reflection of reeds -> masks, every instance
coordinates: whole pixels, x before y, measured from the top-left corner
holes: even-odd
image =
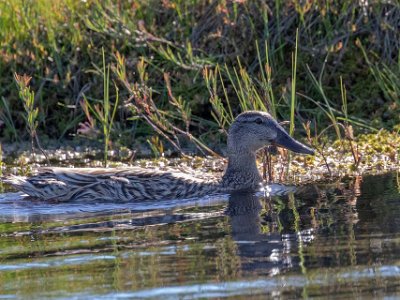
[[[240,275],[241,268],[241,263],[237,244],[234,241],[231,236],[227,236],[222,238],[217,241],[216,246],[217,254],[215,260],[215,266],[217,273],[218,279],[222,281],[230,280],[236,278]]]
[[[182,286],[204,282],[240,281],[255,275],[266,277],[266,273],[275,271],[271,279],[282,278],[283,285],[292,274],[297,283],[301,271],[311,283],[304,287],[303,293],[320,293],[320,284],[326,277],[325,271],[338,277],[334,279],[338,286],[343,285],[343,278],[348,279],[349,271],[359,272],[353,268],[359,264],[363,270],[365,263],[380,262],[382,257],[390,257],[398,248],[397,239],[383,234],[388,247],[382,247],[380,235],[370,236],[366,230],[371,227],[381,229],[384,233],[393,230],[391,219],[398,211],[375,205],[377,200],[398,199],[396,188],[387,190],[387,178],[375,184],[386,191],[375,191],[375,186],[369,187],[373,192],[359,204],[374,207],[374,217],[355,206],[354,197],[358,197],[360,183],[359,178],[352,181],[350,190],[334,183],[321,189],[306,190],[302,196],[292,194],[286,197],[272,197],[266,209],[252,207],[248,209],[236,210],[242,218],[247,212],[251,222],[242,221],[257,226],[261,223],[264,228],[254,240],[250,238],[244,243],[236,242],[232,235],[232,218],[223,214],[212,214],[223,210],[223,206],[217,206],[178,208],[164,213],[159,210],[95,215],[91,214],[77,218],[53,216],[52,220],[37,219],[32,222],[9,222],[0,224],[1,259],[3,266],[22,266],[18,271],[0,272],[0,281],[8,288],[18,288],[19,295],[25,296],[64,291],[67,285],[70,294],[77,294],[87,290],[87,286],[102,289],[140,290],[175,285],[178,280]],[[174,214],[183,216],[196,215],[201,219],[190,220],[180,219],[174,224],[166,224]],[[256,252],[241,251],[240,247],[246,244]],[[260,219],[254,218],[253,208],[259,209]],[[37,284],[37,278],[47,283],[44,287]],[[157,216],[165,216],[157,224],[153,223]],[[381,274],[369,268],[365,274]],[[268,253],[268,246],[277,250]],[[379,286],[385,286],[389,277],[385,277],[385,283]],[[247,201],[241,201],[245,209]],[[153,221],[150,227],[146,220]],[[361,222],[356,226],[359,217]]]

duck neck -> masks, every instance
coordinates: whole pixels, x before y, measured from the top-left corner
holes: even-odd
[[[235,189],[255,189],[262,180],[262,178],[257,168],[256,161],[256,153],[249,151],[237,153],[235,152],[228,153],[228,165],[222,179],[222,184],[227,187],[231,187]]]

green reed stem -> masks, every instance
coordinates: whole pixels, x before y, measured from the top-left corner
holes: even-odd
[[[294,120],[295,118],[296,97],[296,83],[297,63],[297,59],[298,39],[298,29],[297,27],[296,34],[295,47],[295,51],[294,56],[292,52],[292,74],[291,91],[291,95],[290,116],[290,127],[289,132],[291,136],[293,136],[295,124]]]

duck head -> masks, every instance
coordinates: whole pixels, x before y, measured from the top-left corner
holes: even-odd
[[[228,153],[231,154],[253,153],[262,148],[269,145],[274,145],[285,148],[297,153],[313,155],[315,150],[295,140],[284,130],[282,126],[267,113],[258,111],[247,111],[237,116],[237,117],[230,127],[228,137]]]

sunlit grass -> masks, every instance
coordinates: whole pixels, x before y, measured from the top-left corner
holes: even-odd
[[[31,77],[24,75],[19,75],[15,73],[14,77],[19,93],[20,100],[22,101],[25,112],[23,116],[25,120],[27,130],[29,133],[31,141],[31,149],[33,156],[35,153],[35,144],[46,157],[46,154],[41,146],[37,132],[38,122],[38,116],[39,108],[35,104],[35,93],[31,90],[29,85]]]
[[[321,149],[336,139],[347,139],[349,127],[353,128],[355,136],[359,132],[375,132],[383,126],[389,129],[399,122],[398,43],[391,23],[400,13],[400,7],[393,3],[369,2],[368,22],[361,22],[362,7],[359,2],[346,1],[341,4],[334,1],[301,3],[297,1],[264,1],[216,1],[213,6],[206,0],[172,1],[41,0],[29,1],[0,1],[0,45],[3,49],[0,64],[0,116],[3,126],[0,135],[11,142],[27,137],[25,128],[15,121],[25,110],[21,102],[10,71],[32,76],[30,84],[36,98],[38,133],[62,139],[71,138],[79,131],[78,124],[86,122],[92,127],[94,139],[100,138],[95,132],[103,132],[105,156],[111,140],[130,148],[137,138],[150,142],[150,148],[166,150],[170,148],[182,153],[182,144],[191,141],[202,154],[215,154],[209,144],[223,143],[230,123],[242,111],[251,109],[267,111],[280,121],[290,120],[289,132],[298,136],[306,134],[314,137],[313,144]],[[99,99],[104,110],[80,106],[81,101],[93,104]],[[115,82],[115,89],[97,89],[100,81]],[[97,120],[99,124],[91,124],[87,111]],[[93,66],[110,66],[101,72]],[[304,129],[300,124],[306,124],[309,120],[311,125]],[[376,99],[383,101],[383,105],[375,103]],[[112,103],[118,97],[120,105]],[[379,38],[391,43],[380,43]],[[380,27],[373,24],[386,24]],[[376,63],[381,56],[383,61]]]
[[[82,105],[87,107],[86,112],[87,119],[91,119],[90,114],[93,114],[98,121],[100,122],[102,130],[104,142],[104,165],[107,166],[108,164],[108,153],[109,147],[111,142],[110,137],[119,103],[119,93],[117,85],[114,83],[116,94],[115,100],[113,104],[110,101],[110,94],[109,90],[110,82],[110,65],[106,65],[105,57],[104,48],[103,51],[103,65],[101,71],[103,78],[103,99],[100,103],[92,104],[84,95],[84,99]]]

